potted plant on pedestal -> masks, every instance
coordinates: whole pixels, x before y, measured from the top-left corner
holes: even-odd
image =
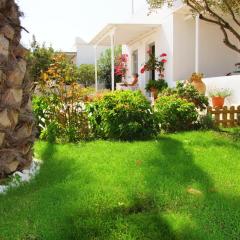
[[[149,56],[149,60],[145,63],[141,70],[142,75],[143,74],[147,71],[154,71],[158,72],[159,79],[157,80],[149,80],[148,84],[146,86],[146,90],[151,92],[153,95],[155,100],[157,97],[158,93],[162,91],[163,89],[168,87],[168,85],[166,81],[165,82],[164,77],[165,63],[168,61],[166,60],[167,54],[165,53],[161,54],[159,57],[155,57],[155,56],[150,49],[148,52]]]
[[[227,89],[216,89],[214,90],[209,92],[209,95],[212,99],[212,103],[214,108],[223,108],[225,100],[225,98],[230,97],[232,93],[231,90]]]
[[[160,80],[149,80],[149,82],[147,84],[145,89],[153,94],[154,99],[156,99],[158,95],[158,93],[162,91],[164,89],[168,87],[168,86],[167,82],[163,79],[158,79]]]

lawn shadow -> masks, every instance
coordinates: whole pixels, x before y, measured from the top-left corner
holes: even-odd
[[[69,220],[69,215],[76,210],[76,205],[73,204],[80,198],[83,197],[79,188],[83,187],[75,179],[76,175],[86,177],[88,182],[94,181],[93,177],[88,174],[88,172],[83,165],[78,162],[76,166],[77,159],[73,158],[70,154],[61,150],[64,145],[57,145],[43,142],[42,141],[38,157],[44,162],[41,166],[39,174],[30,182],[18,188],[12,190],[5,198],[5,203],[11,206],[7,215],[14,216],[13,212],[19,212],[19,209],[22,209],[20,215],[16,217],[14,228],[8,226],[12,225],[12,219],[7,217],[2,224],[0,219],[0,229],[3,227],[12,229],[12,233],[19,239],[34,239],[38,240],[53,239],[71,239],[74,228]],[[22,199],[17,204],[13,204],[14,199]],[[24,222],[25,230],[19,229],[17,228],[21,226]],[[68,145],[70,152],[72,146]],[[22,224],[17,224],[19,220]],[[73,185],[72,181],[75,181]]]
[[[147,184],[147,188],[153,199],[157,199],[159,208],[162,215],[166,214],[187,213],[196,225],[194,229],[184,225],[182,230],[177,232],[173,231],[172,234],[178,239],[213,239],[211,238],[205,237],[211,234],[221,236],[221,239],[237,239],[236,236],[240,234],[236,219],[240,215],[239,197],[227,196],[218,192],[215,188],[214,183],[208,174],[195,164],[193,154],[184,147],[183,143],[170,137],[162,137],[157,145],[159,152],[159,158],[154,157],[145,155],[152,160],[149,162],[158,170],[146,169],[145,172],[145,176]],[[201,216],[201,210],[205,215]],[[229,209],[229,215],[225,215]],[[184,209],[187,205],[187,211]]]
[[[93,239],[102,240],[133,239],[176,240],[175,236],[169,226],[161,217],[157,212],[157,206],[152,198],[151,200],[149,196],[139,197],[132,199],[132,204],[125,206],[119,206],[110,208],[106,208],[99,211],[99,208],[96,212],[93,210],[81,209],[77,214],[77,212],[72,216],[69,219],[73,228],[71,239],[80,239],[84,240]]]

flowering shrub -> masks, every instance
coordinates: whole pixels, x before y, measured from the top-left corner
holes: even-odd
[[[36,97],[34,101],[34,109],[35,115],[38,121],[38,127],[41,132],[40,137],[45,140],[53,142],[57,141],[72,142],[76,142],[80,140],[88,138],[88,133],[89,133],[87,116],[85,112],[83,103],[89,90],[80,86],[77,82],[77,75],[76,66],[70,63],[65,55],[57,55],[53,58],[53,62],[46,71],[42,72],[39,82],[38,90],[40,91],[40,97]]]
[[[122,78],[126,78],[126,74],[128,70],[127,64],[128,60],[128,55],[126,54],[122,54],[121,56],[117,58],[117,62],[115,68],[115,73],[117,76],[121,76]]]
[[[116,91],[113,93],[109,93],[105,95],[101,99],[97,99],[93,102],[88,104],[87,109],[89,115],[89,119],[92,133],[95,137],[104,138],[114,139],[129,140],[133,140],[147,138],[158,133],[158,127],[155,116],[152,111],[150,104],[140,91]]]

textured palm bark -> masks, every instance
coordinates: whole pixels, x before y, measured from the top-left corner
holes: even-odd
[[[31,107],[31,96],[33,85],[26,72],[27,65],[25,59],[27,52],[25,48],[20,45],[21,32],[22,28],[20,25],[20,16],[21,14],[14,0],[0,0],[0,179],[18,170],[24,169],[26,167],[32,162],[32,148],[34,140],[34,133],[33,129],[34,125],[34,120]]]

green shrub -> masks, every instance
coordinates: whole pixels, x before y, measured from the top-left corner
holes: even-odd
[[[163,96],[157,99],[155,106],[156,113],[158,117],[158,119],[162,129],[168,132],[171,132],[184,130],[188,130],[193,128],[194,124],[197,120],[198,116],[195,106],[193,103],[189,103],[187,100],[180,98],[176,95],[172,95],[168,96]]]
[[[53,121],[49,123],[42,131],[40,135],[40,139],[43,140],[45,140],[51,143],[55,143],[59,137],[61,133],[61,128],[58,123],[59,122]]]
[[[78,79],[81,84],[82,84],[86,87],[88,87],[94,84],[95,82],[95,69],[94,65],[90,64],[81,64],[78,69]]]
[[[176,95],[181,98],[185,99],[189,102],[192,102],[195,106],[198,109],[202,111],[203,110],[207,108],[209,104],[208,99],[207,97],[200,93],[190,84],[185,84],[181,82],[177,82],[176,88],[170,89],[169,88],[164,90],[163,91],[161,95],[163,96],[167,96],[175,94]]]
[[[89,104],[87,108],[89,114],[89,118],[92,132],[95,137],[115,139],[128,140],[135,140],[140,139],[147,138],[158,133],[158,128],[155,116],[152,111],[151,106],[147,99],[144,97],[140,91],[116,91],[113,93],[109,93],[105,95],[100,99],[95,100],[94,102]]]
[[[35,116],[36,126],[38,131],[38,135],[40,134],[42,130],[46,127],[47,114],[48,110],[48,102],[47,102],[45,97],[41,96],[34,96],[32,100],[34,116]]]
[[[199,117],[198,124],[197,124],[199,129],[204,130],[216,129],[218,127],[216,127],[213,119],[211,115],[210,114],[206,114],[204,115],[200,115]]]

